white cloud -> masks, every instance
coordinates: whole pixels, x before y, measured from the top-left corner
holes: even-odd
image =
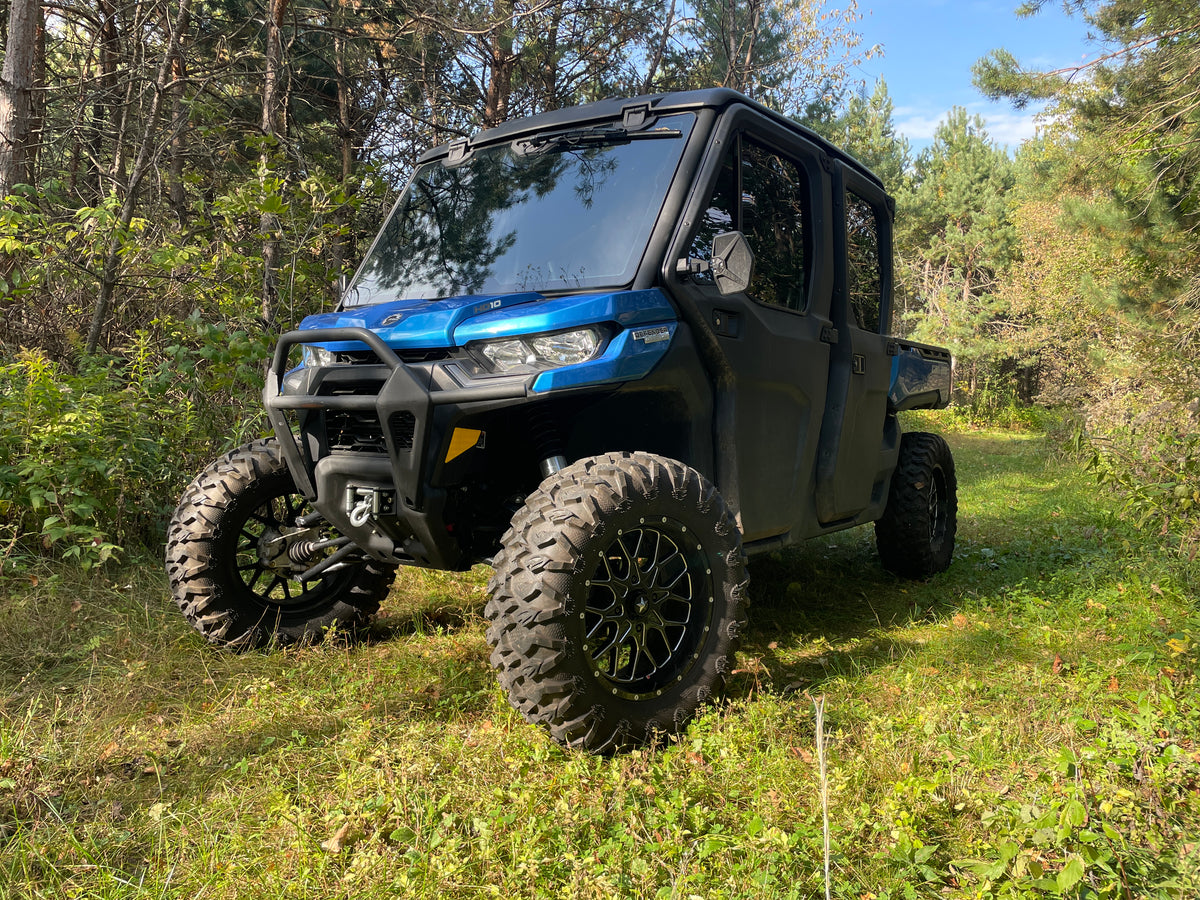
[[[973,115],[978,114],[984,119],[986,132],[992,140],[1014,152],[1024,141],[1036,136],[1038,111],[1015,111],[1003,105],[977,103],[968,106],[968,112]],[[937,127],[946,119],[948,111],[936,112],[915,107],[897,107],[893,113],[896,130],[907,138],[916,150],[921,150],[932,142]]]
[[[976,110],[984,118],[986,130],[992,140],[1014,151],[1025,141],[1036,136],[1037,126],[1037,114],[1026,111],[1020,112],[994,108],[990,110]]]
[[[897,107],[893,113],[896,130],[907,138],[911,143],[924,145],[930,142],[938,125],[945,117],[945,112],[939,113],[932,113],[912,107]]]

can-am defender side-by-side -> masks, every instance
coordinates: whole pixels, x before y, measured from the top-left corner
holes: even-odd
[[[239,647],[298,641],[363,624],[377,611],[399,566],[461,570],[483,561],[495,566],[485,611],[492,662],[514,707],[563,743],[605,753],[681,730],[702,703],[718,694],[732,665],[747,606],[746,556],[873,521],[883,565],[898,574],[922,579],[949,566],[956,528],[956,475],[948,446],[932,433],[900,434],[898,412],[948,403],[951,361],[947,351],[890,336],[892,203],[875,175],[811,132],[729,90],[714,90],[607,101],[515,121],[425,154],[334,313],[311,316],[281,338],[267,371],[264,400],[275,435],[227,453],[188,486],[168,530],[167,566],[174,598],[191,624],[212,642]]]

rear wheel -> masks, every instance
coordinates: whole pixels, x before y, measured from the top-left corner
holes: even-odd
[[[313,640],[333,628],[352,630],[368,622],[389,590],[396,568],[373,561],[357,562],[302,581],[299,577],[333,552],[327,543],[337,536],[330,529],[300,521],[311,509],[296,487],[276,442],[268,438],[231,451],[199,475],[186,490],[168,528],[166,562],[173,597],[190,624],[210,641],[239,648]]]
[[[897,468],[893,474],[884,516],[875,524],[877,547],[884,567],[895,574],[911,578],[927,578],[948,568],[952,559],[957,525],[957,501],[955,466],[949,446],[941,436],[929,433],[913,432],[902,435]]]
[[[731,513],[711,483],[682,463],[645,453],[607,454],[582,460],[547,478],[516,515],[496,561],[486,613],[492,662],[512,705],[529,721],[545,726],[558,742],[596,752],[618,751],[682,729],[701,705],[721,692],[744,624],[746,577],[739,533]]]

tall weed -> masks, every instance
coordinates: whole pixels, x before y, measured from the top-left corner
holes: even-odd
[[[1155,527],[1164,535],[1172,534],[1179,539],[1181,551],[1194,559],[1200,549],[1200,433],[1176,431],[1148,434],[1132,429],[1094,440],[1094,450],[1090,465],[1099,483],[1116,489],[1124,497],[1124,511],[1139,528]]]
[[[998,376],[985,378],[972,390],[963,390],[961,385],[957,386],[954,405],[950,408],[954,422],[962,427],[1022,431],[1044,431],[1055,417],[1044,408],[1024,401],[1018,395],[1017,388],[1010,378]]]
[[[127,546],[155,544],[183,484],[215,452],[242,437],[236,422],[256,420],[246,415],[259,377],[250,360],[262,360],[268,339],[192,321],[174,324],[176,343],[155,348],[143,332],[124,355],[88,360],[76,372],[48,358],[43,351],[23,351],[0,371],[0,564],[14,565],[31,555],[47,555],[76,561],[86,569],[120,555]]]

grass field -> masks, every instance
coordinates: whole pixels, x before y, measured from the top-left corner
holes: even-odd
[[[813,699],[824,698],[832,896],[856,900],[928,897],[1197,897],[1200,893],[1199,571],[1157,536],[1129,529],[1074,461],[1059,459],[1037,435],[952,434],[960,481],[959,546],[950,571],[926,583],[898,582],[878,566],[870,529],[859,529],[751,563],[752,622],[724,705],[708,710],[680,740],[661,750],[600,759],[563,751],[509,710],[489,670],[482,618],[484,568],[463,576],[403,572],[377,626],[364,643],[237,655],[212,650],[190,632],[169,601],[158,561],[88,576],[63,568],[10,573],[0,580],[0,898],[629,897],[824,897],[822,809]]]

